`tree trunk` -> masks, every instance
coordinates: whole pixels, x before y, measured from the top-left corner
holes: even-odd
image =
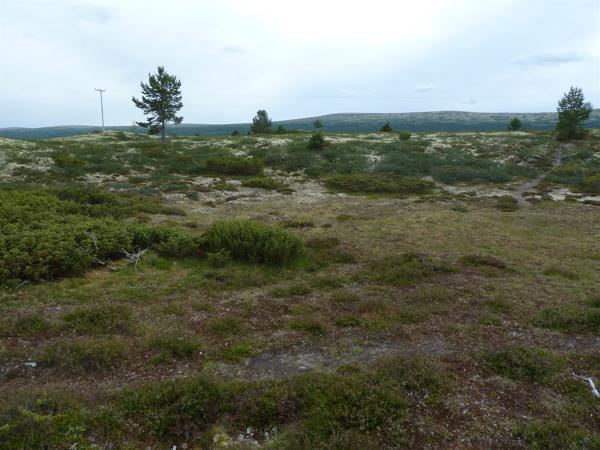
[[[163,145],[166,143],[165,134],[165,123],[163,120],[161,130],[161,141]]]

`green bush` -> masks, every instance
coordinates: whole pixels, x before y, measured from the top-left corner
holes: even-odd
[[[483,353],[481,357],[485,365],[491,370],[497,374],[514,380],[538,383],[546,383],[552,380],[555,375],[563,368],[563,360],[542,349],[523,347],[514,347],[508,349],[492,352]]]
[[[591,450],[600,448],[600,437],[597,433],[573,429],[573,427],[554,422],[544,422],[540,423],[521,424],[515,429],[514,434],[524,445],[524,447],[532,450],[578,450],[587,449]]]
[[[203,248],[209,251],[227,251],[235,259],[267,264],[282,264],[290,262],[298,256],[303,248],[303,244],[300,238],[286,230],[249,220],[241,220],[226,222],[215,222],[202,237]]]
[[[84,334],[95,335],[108,334],[127,333],[130,329],[132,325],[132,316],[130,310],[122,306],[112,305],[97,305],[88,307],[81,307],[62,316],[64,328],[77,334]]]
[[[312,150],[318,150],[323,148],[327,146],[324,135],[322,131],[317,131],[312,134],[310,139],[309,139],[307,147]]]
[[[559,307],[552,307],[544,309],[538,314],[535,320],[536,325],[566,333],[579,334],[591,333],[596,335],[600,335],[600,309],[592,307],[588,308],[573,306],[561,306]]]
[[[462,256],[461,258],[461,262],[467,265],[474,266],[474,267],[483,266],[494,267],[500,269],[504,269],[508,267],[505,262],[497,258],[490,255],[474,254]]]
[[[579,187],[582,191],[595,194],[600,193],[600,171],[596,175],[585,177],[581,183]]]
[[[163,362],[174,359],[186,359],[191,358],[198,354],[202,346],[198,340],[185,336],[162,335],[152,338],[148,344],[148,349],[158,353],[154,358],[154,362]]]
[[[512,212],[518,210],[518,201],[513,197],[509,195],[505,195],[496,198],[496,202],[495,207],[501,211],[506,212]]]
[[[56,342],[45,348],[39,357],[40,363],[45,366],[58,368],[72,372],[95,371],[101,371],[114,368],[121,362],[124,357],[124,346],[120,342],[115,340],[95,339],[86,339],[81,341],[71,342]]]
[[[196,254],[199,240],[173,228],[141,225],[121,219],[143,212],[163,212],[162,206],[155,202],[91,189],[67,188],[58,190],[17,190],[0,192],[0,285],[14,285],[24,281],[52,280],[56,278],[80,275],[94,266],[109,260],[123,257],[124,252],[156,246],[158,251],[167,255],[186,256]]]
[[[400,177],[385,175],[379,175],[363,173],[357,173],[353,174],[340,174],[331,176],[325,180],[326,187],[336,191],[355,193],[380,193],[409,194],[426,193],[432,190],[435,185],[429,181],[414,177]]]
[[[262,176],[260,177],[254,177],[242,180],[242,186],[253,188],[259,188],[271,190],[275,190],[283,188],[284,184],[270,177]]]
[[[299,318],[293,319],[290,323],[291,329],[299,331],[303,331],[313,335],[323,335],[326,333],[326,329],[323,323],[319,320],[314,318],[307,317],[305,318]]]
[[[364,274],[369,279],[373,281],[399,286],[414,284],[429,278],[438,273],[445,273],[454,272],[453,268],[444,262],[433,259],[426,255],[412,253],[408,253],[399,256],[387,257],[373,263],[370,270]]]
[[[222,157],[209,158],[206,162],[206,170],[212,173],[231,175],[257,175],[263,172],[264,165],[264,161],[256,158],[248,158],[229,156]]]
[[[409,132],[399,132],[398,135],[400,140],[403,141],[407,141],[410,139],[411,135],[411,133]]]

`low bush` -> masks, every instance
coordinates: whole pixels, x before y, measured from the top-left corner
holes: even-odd
[[[496,198],[496,202],[495,207],[501,211],[506,212],[512,212],[518,210],[518,201],[513,197],[508,195],[504,195]]]
[[[81,307],[62,316],[65,329],[77,334],[99,335],[104,334],[121,334],[130,331],[132,324],[132,316],[130,310],[123,306],[111,305],[98,305],[100,306]]]
[[[373,263],[369,271],[364,274],[367,279],[397,286],[403,286],[417,283],[431,277],[437,273],[446,273],[453,272],[455,269],[443,261],[436,260],[426,255],[412,253],[409,253],[398,256],[388,257]]]
[[[88,339],[72,342],[57,342],[52,344],[44,349],[39,357],[39,361],[42,365],[62,369],[70,372],[101,371],[113,368],[120,364],[124,356],[124,348],[123,344],[116,340],[94,339]]]
[[[213,319],[207,323],[206,327],[209,332],[217,336],[222,337],[227,337],[237,335],[241,333],[243,329],[243,325],[241,320],[237,317],[225,317],[223,318],[217,318]]]
[[[154,362],[164,362],[175,359],[188,359],[193,357],[198,354],[202,346],[199,340],[186,336],[167,335],[169,334],[155,337],[148,342],[148,350],[158,353],[153,359]]]
[[[281,227],[288,228],[311,228],[315,226],[314,221],[309,219],[286,219],[288,220],[284,220],[279,223]]]
[[[514,347],[503,350],[488,352],[481,355],[482,360],[488,369],[501,376],[519,381],[526,381],[536,383],[545,383],[550,382],[553,378],[563,367],[563,360],[542,349],[523,347]]]
[[[0,324],[0,337],[8,336],[6,337],[21,336],[30,337],[46,333],[52,328],[52,324],[40,314],[28,314],[11,321],[7,321]]]
[[[306,332],[313,335],[323,335],[326,333],[326,329],[324,325],[320,320],[312,318],[299,318],[293,319],[290,323],[290,327],[294,330]]]
[[[235,259],[267,264],[285,264],[296,258],[302,250],[303,244],[300,238],[286,230],[257,222],[246,220],[225,222],[215,222],[202,237],[203,248],[209,251],[227,251]]]
[[[590,307],[566,306],[544,308],[536,317],[534,323],[539,326],[570,334],[583,334],[590,333],[596,335],[600,335],[600,309]]]
[[[257,175],[263,172],[264,165],[264,161],[256,158],[251,158],[228,156],[220,157],[211,158],[206,161],[206,170],[212,173],[230,175]]]
[[[574,427],[552,421],[548,422],[521,424],[515,428],[514,434],[519,440],[523,447],[533,450],[569,450],[596,449],[600,448],[600,435],[592,431],[574,429]]]
[[[413,194],[426,193],[432,190],[435,185],[429,181],[414,177],[400,177],[388,175],[381,175],[362,173],[356,173],[354,174],[340,174],[331,176],[325,180],[325,186],[332,190],[351,193],[378,193],[401,194]]]
[[[312,150],[318,150],[322,149],[327,146],[323,132],[319,131],[313,133],[310,139],[309,139],[307,147]]]
[[[221,268],[225,267],[233,261],[229,252],[225,250],[217,250],[219,251],[211,252],[207,253],[206,256],[208,265],[213,268]]]
[[[580,278],[579,274],[576,273],[569,270],[558,267],[553,266],[545,269],[542,273],[546,276],[555,277],[559,277],[574,281],[579,280]]]
[[[474,254],[462,256],[461,258],[461,262],[467,265],[476,267],[480,266],[495,267],[493,268],[504,269],[508,267],[505,262],[493,256],[490,255]]]
[[[407,141],[410,139],[411,135],[411,133],[409,132],[400,132],[399,131],[398,136],[401,141]]]
[[[157,246],[158,251],[167,255],[187,256],[194,253],[198,247],[196,239],[174,228],[141,225],[121,219],[143,212],[148,213],[164,212],[161,205],[154,202],[92,189],[68,188],[59,190],[20,190],[0,192],[0,285],[15,285],[25,281],[51,280],[56,278],[80,275],[94,266],[109,260],[123,257],[125,251],[133,252],[137,249]]]
[[[584,177],[579,187],[580,190],[589,193],[595,194],[600,193],[600,172],[595,175],[587,177]]]
[[[260,188],[270,190],[276,190],[281,189],[285,187],[285,185],[271,177],[261,176],[259,177],[255,177],[244,179],[242,181],[242,186],[253,188]]]
[[[253,352],[252,348],[249,344],[241,343],[239,344],[235,344],[231,346],[224,349],[221,355],[224,360],[231,363],[238,363],[244,358],[252,356]]]

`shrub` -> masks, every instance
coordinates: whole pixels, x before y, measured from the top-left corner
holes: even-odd
[[[217,318],[213,319],[207,323],[207,330],[211,333],[216,335],[220,337],[226,337],[240,334],[243,328],[241,319],[234,317],[225,317],[223,318]]]
[[[521,424],[515,429],[514,434],[524,445],[524,447],[533,450],[568,450],[595,449],[600,448],[600,436],[596,433],[593,434],[586,431],[577,430],[563,424],[554,422],[544,422],[540,423]]]
[[[393,130],[388,120],[382,127],[381,126],[380,132],[392,132]]]
[[[226,222],[217,222],[212,225],[203,236],[202,241],[204,248],[209,251],[228,251],[233,258],[267,264],[282,264],[290,262],[298,256],[303,248],[303,244],[300,238],[286,230],[249,220],[241,220]]]
[[[318,150],[323,148],[327,146],[324,135],[322,131],[317,131],[312,134],[310,139],[309,139],[307,147],[312,150]]]
[[[582,191],[589,193],[600,193],[600,171],[596,175],[585,177],[581,183],[579,187]]]
[[[85,161],[79,159],[68,153],[64,152],[58,152],[53,155],[53,159],[55,163],[58,167],[65,168],[79,167],[85,164]]]
[[[44,349],[39,358],[40,363],[49,367],[54,367],[74,372],[89,371],[102,371],[116,367],[124,357],[124,346],[119,342],[115,340],[103,340],[87,339],[72,343],[60,342],[52,344]]]
[[[470,255],[466,255],[461,258],[461,262],[468,265],[477,267],[478,266],[483,266],[494,267],[500,269],[504,269],[507,267],[506,263],[499,259],[490,255],[472,254]]]
[[[122,306],[112,305],[100,305],[102,306],[81,307],[62,316],[66,329],[78,334],[95,334],[93,335],[106,334],[125,333],[130,330],[132,323],[132,318],[130,310]]]
[[[411,133],[409,132],[399,132],[398,135],[400,140],[403,141],[407,141],[410,139],[411,135]]]
[[[26,280],[33,281],[46,280],[82,274],[93,266],[102,263],[106,260],[123,257],[123,250],[130,251],[137,247],[145,248],[168,241],[162,250],[170,254],[183,252],[192,238],[185,237],[181,232],[165,227],[153,227],[115,220],[142,212],[164,212],[162,206],[154,202],[91,189],[69,188],[57,190],[37,190],[0,192],[0,285],[14,285]]]
[[[206,170],[212,173],[230,175],[257,175],[263,172],[264,164],[262,160],[255,158],[248,158],[229,156],[222,157],[209,158],[206,162]]]
[[[516,117],[513,117],[509,122],[507,129],[510,131],[517,131],[521,129],[522,128],[522,124],[520,120]]]
[[[222,268],[226,266],[230,263],[232,259],[230,253],[225,250],[217,250],[219,251],[211,252],[207,253],[207,262],[210,267],[215,268]]]
[[[316,319],[310,318],[299,318],[293,319],[290,323],[290,327],[294,330],[303,331],[309,333],[313,335],[325,335],[326,331],[325,327],[322,322]]]
[[[501,211],[506,212],[512,212],[518,210],[518,201],[513,197],[508,195],[504,195],[496,198],[496,203],[495,207]]]
[[[539,326],[567,333],[591,333],[596,335],[600,335],[600,310],[595,308],[585,308],[573,306],[562,306],[558,307],[552,307],[544,309],[539,313],[534,322]]]
[[[570,280],[574,281],[579,280],[580,276],[576,273],[568,270],[553,266],[547,268],[543,270],[543,275],[554,277],[561,277]]]
[[[250,357],[253,353],[252,348],[249,344],[241,343],[230,346],[223,350],[222,355],[223,359],[229,362],[233,363],[237,363],[244,358]]]
[[[333,190],[352,193],[381,193],[404,194],[411,194],[426,193],[432,190],[435,185],[429,181],[414,177],[401,177],[385,175],[378,175],[363,173],[358,173],[354,174],[340,174],[331,176],[325,180],[325,186]]]
[[[163,335],[153,338],[148,344],[148,349],[159,353],[154,359],[155,362],[163,362],[172,359],[185,359],[194,357],[199,352],[202,347],[200,342],[198,340],[184,336]]]
[[[309,219],[287,219],[289,220],[285,220],[281,221],[279,225],[285,228],[311,228],[315,226],[314,221]]]
[[[335,325],[341,327],[356,327],[361,325],[361,321],[358,317],[351,315],[343,315],[339,317],[337,317],[334,321]]]
[[[385,258],[378,261],[371,265],[371,269],[365,273],[366,277],[371,280],[397,286],[401,286],[413,284],[426,279],[437,273],[446,273],[455,271],[452,267],[441,261],[437,261],[426,255],[411,253]]]
[[[260,176],[262,177],[255,177],[242,180],[242,186],[253,188],[260,188],[270,190],[275,190],[283,188],[286,185],[270,177]]]
[[[559,372],[563,365],[563,361],[559,358],[541,349],[524,347],[514,347],[504,350],[484,353],[481,357],[485,365],[491,370],[497,374],[514,380],[538,383],[547,383]]]
[[[45,319],[41,314],[30,314],[18,318],[11,322],[6,322],[0,326],[0,336],[23,336],[30,337],[44,333],[50,330],[52,327],[51,323]]]

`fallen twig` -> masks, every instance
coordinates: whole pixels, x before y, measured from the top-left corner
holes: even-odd
[[[597,389],[592,378],[591,377],[587,377],[576,375],[573,371],[573,376],[578,379],[582,380],[587,381],[590,386],[592,391],[592,395],[598,398],[600,398],[600,394]]]

